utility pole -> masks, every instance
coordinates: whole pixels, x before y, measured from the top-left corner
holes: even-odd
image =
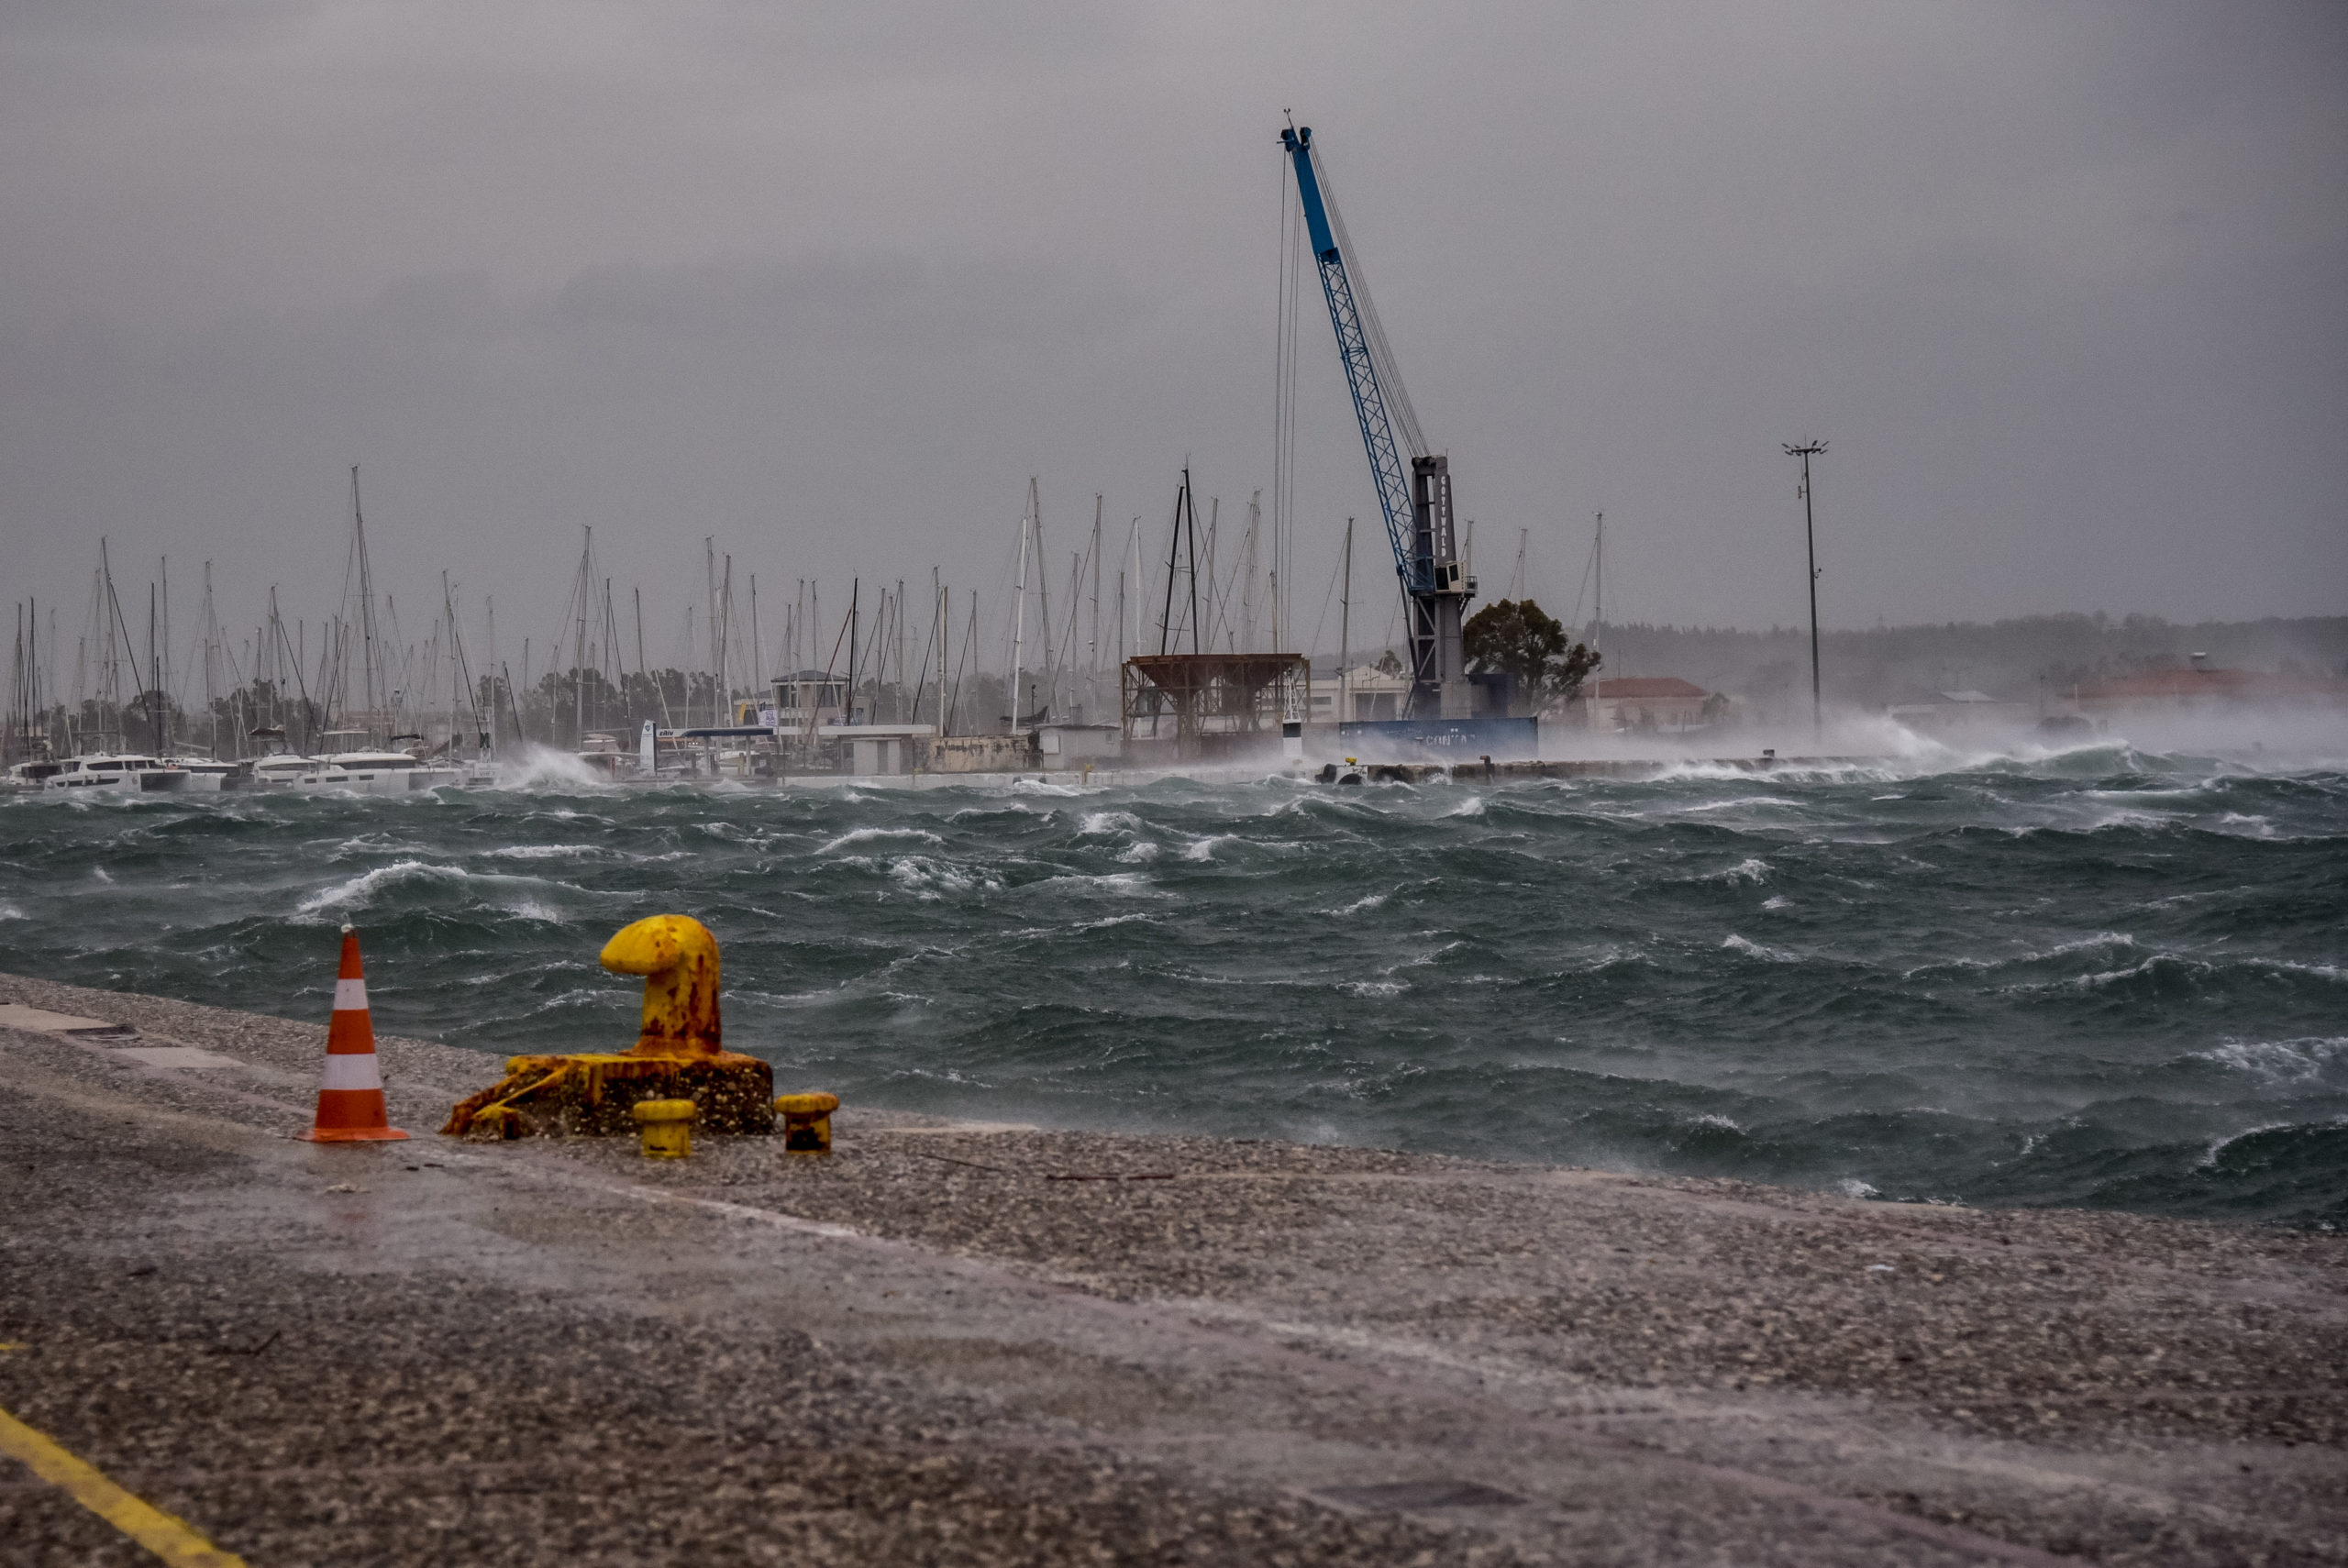
[[[1814,734],[1822,738],[1822,708],[1816,582],[1819,573],[1815,563],[1814,513],[1811,492],[1810,458],[1826,452],[1827,442],[1810,438],[1800,445],[1785,444],[1785,453],[1801,458],[1802,471],[1800,493],[1805,504],[1805,525],[1812,673]]]

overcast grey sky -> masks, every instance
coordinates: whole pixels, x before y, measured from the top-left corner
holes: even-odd
[[[226,620],[250,625],[272,580],[293,614],[330,612],[344,565],[346,465],[363,463],[379,575],[411,603],[436,597],[438,570],[499,600],[501,639],[551,629],[586,523],[621,591],[644,585],[657,663],[699,580],[705,534],[770,596],[819,576],[830,611],[852,574],[999,586],[1030,472],[1058,550],[1089,525],[1096,491],[1158,549],[1183,458],[1229,513],[1269,479],[1282,111],[1314,127],[1428,436],[1449,452],[1490,598],[1528,528],[1534,590],[1560,611],[1574,600],[1594,511],[1608,513],[1610,618],[1765,625],[1803,613],[1791,438],[1820,435],[1821,604],[1831,625],[2101,609],[2189,618],[2348,611],[2348,7],[2338,4],[1159,5],[318,3],[9,0],[0,6],[0,585],[60,605],[70,646],[102,533],[139,590],[167,550],[185,626],[197,562],[215,561]],[[1377,509],[1318,305],[1306,323],[1294,606],[1311,632],[1346,516]],[[1361,592],[1390,591],[1365,554]]]

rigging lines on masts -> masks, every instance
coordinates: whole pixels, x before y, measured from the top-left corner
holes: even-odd
[[[352,524],[352,546],[346,571],[345,603],[347,607],[354,571],[360,602],[359,635],[361,645],[362,700],[366,712],[365,724],[371,731],[382,723],[383,690],[370,557],[364,529],[359,464],[350,466]]]
[[[1089,669],[1096,679],[1099,675],[1101,584],[1102,580],[1101,560],[1102,539],[1104,496],[1096,491],[1096,512],[1090,551],[1092,569],[1091,632],[1088,652]]]
[[[1008,695],[1011,713],[1004,716],[1015,730],[1020,727],[1018,717],[1022,704],[1021,688],[1024,674],[1024,637],[1027,573],[1030,551],[1030,526],[1036,491],[1036,478],[1031,476],[1029,509],[1022,514],[1018,542],[1012,656],[1012,679]]]
[[[1177,653],[1180,633],[1173,619],[1176,578],[1179,570],[1187,585],[1187,619],[1194,655],[1202,651],[1198,597],[1198,568],[1197,523],[1190,465],[1186,457],[1175,503],[1170,536],[1164,604],[1162,608],[1159,655]]]
[[[1055,709],[1058,678],[1049,613],[1048,591],[1051,569],[1041,531],[1039,479],[1031,475],[1028,501],[1021,520],[1013,621],[1012,680],[1008,694],[1012,712],[1006,718],[1015,730],[1026,730],[1043,722]],[[1038,610],[1043,690],[1031,696],[1023,695],[1027,662],[1026,606],[1031,562],[1034,568]],[[1075,609],[1072,602],[1069,613],[1072,635]],[[1032,704],[1032,712],[1023,712],[1023,704]]]

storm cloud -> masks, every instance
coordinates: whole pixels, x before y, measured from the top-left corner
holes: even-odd
[[[322,613],[341,582],[348,464],[363,463],[380,575],[421,599],[442,569],[526,624],[554,614],[588,524],[610,571],[670,622],[699,591],[703,536],[767,583],[902,577],[998,584],[1031,472],[1060,547],[1104,507],[1156,541],[1184,460],[1229,511],[1269,481],[1283,116],[1314,126],[1427,434],[1451,454],[1490,595],[1525,537],[1534,591],[1571,602],[1597,510],[1609,514],[1611,615],[1761,626],[1802,613],[1799,503],[1781,441],[1818,435],[1822,610],[1838,625],[2098,609],[2193,618],[2338,612],[2348,578],[2348,13],[2334,6],[963,6],[116,4],[0,8],[0,577],[11,595],[75,604],[105,533],[121,563],[215,561],[227,620],[250,624],[267,583]],[[1292,603],[1309,633],[1347,515],[1376,516],[1326,325],[1305,319]]]

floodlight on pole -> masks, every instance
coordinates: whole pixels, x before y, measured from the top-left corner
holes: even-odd
[[[1814,734],[1822,739],[1822,703],[1820,668],[1820,645],[1816,583],[1819,574],[1815,557],[1814,510],[1811,499],[1811,458],[1825,453],[1828,445],[1822,440],[1808,439],[1799,445],[1786,444],[1783,448],[1787,455],[1800,457],[1802,464],[1800,492],[1805,503],[1805,530],[1811,625],[1811,647],[1812,673]]]

